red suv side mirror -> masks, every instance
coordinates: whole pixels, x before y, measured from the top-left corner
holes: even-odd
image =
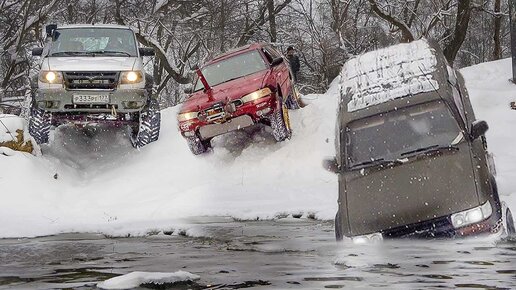
[[[283,63],[284,59],[282,57],[278,57],[278,58],[273,59],[271,63],[271,66],[276,66],[282,63]]]

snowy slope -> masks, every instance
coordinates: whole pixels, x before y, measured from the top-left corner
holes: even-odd
[[[24,154],[8,157],[0,156],[0,221],[0,237],[36,236],[61,232],[98,231],[115,235],[144,234],[149,230],[174,228],[186,222],[181,218],[205,215],[231,216],[240,219],[268,219],[289,214],[315,215],[316,218],[330,219],[335,215],[337,194],[336,177],[322,169],[321,160],[333,153],[333,137],[338,87],[334,86],[332,93],[327,95],[311,95],[306,98],[312,103],[304,109],[292,112],[294,134],[291,140],[277,144],[264,126],[253,131],[239,132],[214,140],[214,151],[204,156],[193,156],[178,131],[176,121],[177,108],[165,109],[162,114],[162,129],[159,141],[137,151],[132,148],[123,129],[108,129],[98,132],[80,130],[70,126],[57,129],[50,147],[42,146],[43,156],[39,158]]]
[[[189,217],[208,215],[230,216],[239,219],[268,219],[293,214],[301,214],[322,219],[333,219],[337,205],[337,177],[321,169],[322,158],[334,154],[333,137],[339,85],[337,80],[326,94],[305,96],[310,105],[291,114],[294,130],[292,140],[276,144],[265,127],[220,137],[214,141],[214,151],[204,156],[193,156],[177,130],[175,118],[177,108],[165,109],[162,116],[162,129],[159,141],[137,151],[132,148],[123,129],[107,129],[96,132],[63,127],[56,131],[51,145],[42,147],[43,157],[19,153],[13,156],[0,156],[0,237],[36,236],[65,232],[100,232],[113,235],[142,235],[153,230],[169,230],[187,226]],[[516,155],[512,147],[516,138],[511,127],[516,123],[516,112],[508,109],[508,100],[516,100],[516,86],[506,82],[510,77],[510,59],[463,69],[478,118],[487,120],[491,128],[487,135],[490,148],[495,154],[498,168],[498,180],[502,197],[516,210]]]
[[[508,80],[512,78],[511,59],[505,59],[503,60],[480,64],[475,66],[466,68],[461,71],[465,77],[466,83],[475,111],[477,119],[486,120],[491,128],[486,134],[489,150],[494,153],[495,161],[497,172],[497,178],[498,187],[502,200],[506,201],[514,213],[516,210],[516,149],[516,110],[510,110],[509,105],[511,101],[516,101],[516,85]]]

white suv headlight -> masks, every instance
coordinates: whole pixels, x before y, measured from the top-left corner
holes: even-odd
[[[131,84],[140,83],[143,79],[143,75],[141,71],[123,71],[121,75],[121,84]]]
[[[490,217],[493,211],[491,205],[489,201],[480,206],[470,209],[457,213],[451,215],[451,220],[454,228],[458,228],[477,223]]]
[[[61,72],[53,71],[49,71],[42,70],[39,74],[39,80],[44,83],[55,84],[62,84],[63,82],[63,77]]]

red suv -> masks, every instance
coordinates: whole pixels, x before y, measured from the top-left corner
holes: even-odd
[[[213,137],[260,123],[266,124],[272,128],[272,133],[276,141],[280,142],[291,137],[291,128],[289,118],[288,109],[299,109],[298,98],[294,88],[289,66],[279,52],[267,44],[259,43],[239,48],[219,56],[206,63],[201,69],[197,69],[197,77],[194,83],[193,91],[183,105],[178,115],[178,121],[180,132],[187,140],[190,150],[197,155],[206,152]]]

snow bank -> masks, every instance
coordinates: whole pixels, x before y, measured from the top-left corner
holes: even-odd
[[[25,120],[19,116],[6,114],[0,114],[0,154],[7,155],[14,155],[15,153],[11,149],[28,152],[29,153],[38,153],[39,148],[36,144],[33,139],[28,132]]]
[[[200,277],[191,273],[183,271],[178,271],[173,273],[153,272],[133,272],[120,276],[109,279],[103,282],[97,284],[97,287],[103,289],[130,289],[135,288],[143,284],[150,284],[150,283],[158,285],[181,282],[194,281],[199,279]]]
[[[516,110],[510,110],[510,102],[516,101],[516,85],[508,80],[512,78],[512,71],[511,58],[498,61],[486,63],[466,68],[462,70],[477,118],[488,122],[490,128],[486,134],[489,150],[494,154],[497,173],[497,178],[498,189],[502,199],[508,203],[512,210],[514,216],[516,209],[516,152],[514,149],[516,142],[516,134],[514,134],[516,127]]]
[[[432,73],[436,70],[437,60],[435,56],[435,51],[431,48],[426,40],[420,40],[409,43],[405,43],[366,53],[350,60],[344,66],[343,73],[342,94],[350,93],[352,97],[347,106],[349,112],[355,111],[386,102],[394,99],[425,92],[434,91],[439,88],[438,82],[432,78]]]
[[[24,120],[18,116],[5,114],[0,114],[0,143],[16,140],[16,130],[24,130]],[[27,133],[25,136],[30,139]]]

